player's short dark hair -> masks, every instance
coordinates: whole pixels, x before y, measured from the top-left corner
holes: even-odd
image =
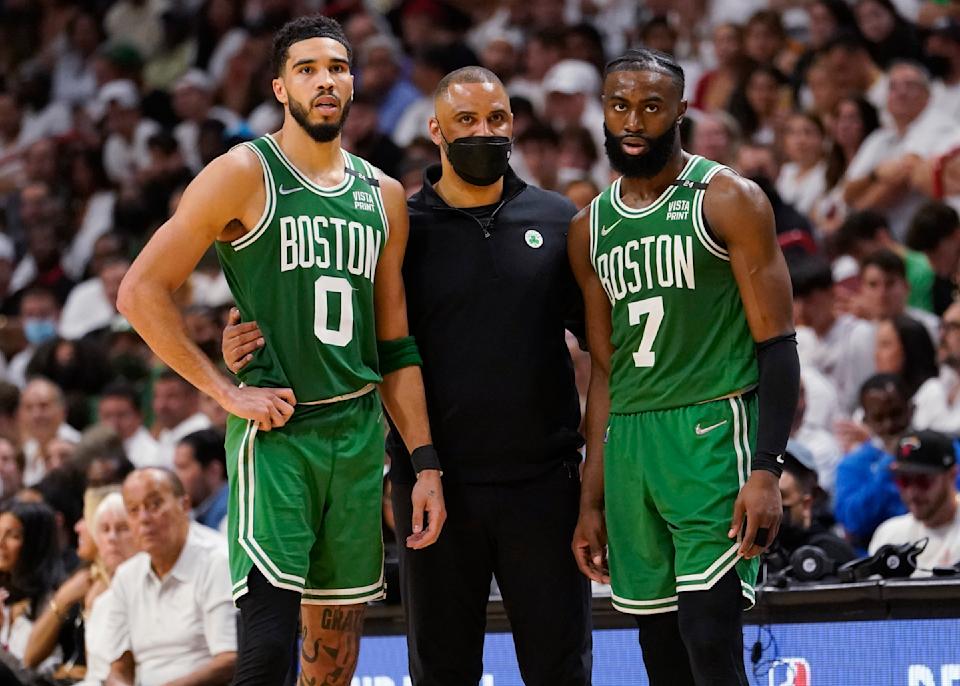
[[[905,244],[910,248],[917,251],[932,251],[944,240],[952,236],[960,227],[960,216],[955,209],[941,202],[935,201],[928,201],[921,206],[912,217],[906,236]]]
[[[861,274],[870,266],[876,267],[886,274],[897,276],[906,280],[906,268],[904,260],[898,254],[886,249],[881,249],[867,256],[861,263]]]
[[[611,73],[623,71],[652,71],[664,74],[670,77],[674,82],[682,96],[685,86],[685,77],[683,69],[672,56],[650,48],[628,49],[624,54],[607,63],[604,73],[605,77]]]
[[[789,268],[794,297],[803,297],[815,292],[832,288],[834,281],[831,266],[828,260],[819,256],[806,256],[790,263]]]
[[[886,392],[893,391],[904,403],[911,399],[900,376],[895,374],[887,373],[878,373],[868,378],[862,385],[860,389],[859,396],[861,404],[866,394],[871,391],[879,391]]]
[[[224,435],[215,429],[205,429],[189,434],[179,441],[179,445],[187,445],[192,449],[194,459],[204,468],[212,462],[217,462],[222,466],[226,476],[226,459],[224,439]]]
[[[342,44],[347,52],[348,61],[352,64],[353,60],[353,50],[340,24],[334,19],[320,15],[310,15],[297,18],[283,25],[275,34],[272,49],[271,68],[273,73],[277,76],[281,75],[287,59],[290,46],[298,42],[312,38],[330,38]]]
[[[889,230],[889,222],[885,216],[875,211],[869,210],[864,210],[851,213],[844,220],[836,233],[836,246],[840,251],[845,253],[850,251],[859,240],[874,240],[881,230]]]
[[[101,399],[108,398],[120,398],[127,401],[139,414],[142,410],[141,397],[135,387],[123,380],[112,382],[105,387],[101,394]]]
[[[434,94],[435,101],[442,97],[449,89],[453,85],[467,83],[491,83],[504,87],[501,79],[493,72],[485,67],[477,66],[468,66],[456,70],[443,77],[438,84]]]

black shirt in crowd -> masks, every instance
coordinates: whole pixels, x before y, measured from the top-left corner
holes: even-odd
[[[409,199],[410,230],[403,271],[410,328],[421,354],[431,432],[443,466],[444,479],[475,483],[512,481],[538,476],[564,460],[579,461],[579,406],[571,360],[565,343],[564,328],[582,335],[582,301],[568,264],[565,238],[576,207],[561,195],[528,185],[508,169],[501,201],[493,206],[463,209],[449,207],[432,188],[442,173],[439,165],[426,169],[423,189]],[[414,479],[408,454],[394,427],[388,439],[393,478],[407,483]]]

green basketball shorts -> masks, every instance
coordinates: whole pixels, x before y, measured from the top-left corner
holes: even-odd
[[[226,445],[230,493],[228,519],[229,554],[234,601],[247,592],[247,577],[253,565],[276,587],[301,592],[303,604],[355,605],[384,597],[382,522],[382,487],[384,456],[384,430],[378,393],[371,392],[359,397],[319,406],[301,407],[284,427],[267,432],[258,431],[254,423],[232,416],[228,417]]]
[[[676,611],[679,592],[708,590],[733,567],[739,575],[746,608],[752,607],[759,559],[746,560],[737,555],[738,543],[727,537],[737,495],[749,475],[751,459],[756,439],[757,409],[756,393],[668,410],[611,416],[604,455],[605,505],[613,607],[629,614],[651,614]]]

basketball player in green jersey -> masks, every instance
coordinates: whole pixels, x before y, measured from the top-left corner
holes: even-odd
[[[413,492],[413,533],[406,543],[417,549],[435,542],[445,517],[437,455],[431,446],[417,349],[408,332],[401,268],[408,230],[405,196],[399,183],[340,148],[340,131],[352,98],[351,49],[338,23],[315,15],[290,22],[275,35],[273,90],[286,111],[281,131],[239,146],[210,163],[187,188],[174,215],[150,240],[121,284],[120,309],[162,360],[230,411],[227,436],[230,500],[228,529],[234,596],[242,614],[235,684],[263,686],[282,683],[290,665],[298,613],[302,615],[301,683],[347,686],[355,670],[364,603],[384,596],[381,503],[384,432],[377,387],[409,450],[419,478]],[[257,321],[267,343],[241,373],[242,387],[231,386],[189,338],[171,297],[213,242],[243,319]]]
[[[613,606],[637,618],[645,664],[652,686],[745,686],[741,611],[753,604],[759,554],[775,538],[782,513],[778,479],[798,393],[799,375],[788,272],[776,240],[771,207],[759,187],[719,164],[682,151],[677,130],[685,111],[683,70],[668,56],[650,50],[632,50],[607,65],[603,93],[607,154],[621,176],[574,219],[567,239],[571,265],[584,295],[592,368],[587,407],[587,458],[584,470],[580,517],[573,544],[581,570],[595,581],[611,582]]]

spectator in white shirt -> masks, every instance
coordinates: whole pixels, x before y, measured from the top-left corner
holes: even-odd
[[[223,123],[227,131],[234,129],[239,123],[239,116],[226,108],[214,105],[214,95],[215,85],[212,78],[201,69],[191,69],[178,79],[173,89],[173,106],[176,114],[181,120],[174,129],[173,133],[187,166],[196,174],[203,166],[199,150],[200,126],[208,118],[217,119]]]
[[[139,93],[135,84],[128,80],[114,80],[103,85],[94,101],[95,119],[105,117],[107,136],[103,149],[103,165],[110,180],[119,185],[129,184],[138,172],[148,167],[151,161],[148,146],[149,139],[161,130],[159,124],[141,115]]]
[[[817,422],[815,418],[820,398],[814,393],[810,393],[810,388],[819,385],[825,386],[828,391],[833,391],[828,381],[813,368],[802,369],[799,400],[790,435],[792,441],[802,444],[810,453],[810,463],[809,468],[815,471],[821,487],[831,498],[834,490],[836,469],[844,454],[839,444],[830,431],[832,421],[827,425]]]
[[[891,318],[904,314],[922,323],[926,328],[932,340],[939,340],[939,318],[927,311],[916,307],[907,306],[911,290],[904,260],[893,252],[883,249],[863,259],[860,275],[860,291],[858,296],[852,300],[851,305],[855,312],[872,321]]]
[[[52,99],[72,106],[83,104],[95,95],[97,87],[96,75],[93,66],[96,50],[102,39],[98,17],[92,13],[81,10],[70,19],[65,34],[65,44],[54,65],[52,76]]]
[[[803,369],[816,369],[831,382],[837,392],[841,414],[850,416],[859,404],[859,390],[864,381],[874,373],[875,328],[873,324],[850,314],[838,312],[833,277],[830,265],[824,258],[812,257],[791,264],[791,277],[794,295],[794,313],[797,324],[798,351]]]
[[[950,437],[935,431],[919,431],[908,435],[900,440],[896,457],[891,466],[900,495],[909,510],[907,514],[891,518],[879,526],[871,540],[869,550],[872,554],[883,545],[912,543],[927,538],[926,548],[917,556],[917,568],[913,576],[929,576],[933,567],[948,567],[960,562],[960,509],[958,503],[956,453],[954,442]]]
[[[808,216],[827,191],[826,175],[827,165],[825,158],[825,130],[822,123],[815,115],[808,113],[795,113],[788,118],[785,129],[784,144],[787,161],[782,165],[777,183],[777,190],[783,200],[792,205],[800,212]]]
[[[158,443],[143,424],[140,396],[132,386],[122,382],[115,382],[102,391],[98,407],[99,421],[114,430],[123,442],[123,448],[129,460],[138,468],[157,465],[157,457]]]
[[[955,18],[944,18],[935,22],[926,41],[927,60],[934,75],[942,80],[936,95],[937,106],[943,108],[944,112],[954,117],[960,117],[960,22]]]
[[[954,302],[944,313],[941,323],[938,354],[940,365],[938,376],[927,381],[917,393],[916,406],[913,425],[918,429],[930,429],[952,434],[960,434],[960,303]]]
[[[95,264],[98,270],[95,276],[76,285],[71,291],[65,303],[59,324],[59,335],[69,340],[79,339],[94,331],[107,327],[118,315],[116,305],[120,284],[131,263],[125,255],[109,255]]]
[[[565,59],[551,67],[542,80],[542,90],[544,97],[543,119],[557,131],[562,131],[570,127],[582,126],[592,133],[597,150],[601,150],[604,144],[603,125],[603,113],[599,97],[601,82],[600,76],[593,64],[580,60]]]
[[[63,393],[57,385],[46,379],[38,377],[31,380],[24,388],[18,413],[22,446],[26,461],[24,473],[24,485],[29,487],[39,482],[48,470],[47,462],[49,445],[54,439],[58,438],[76,443],[80,438],[80,433],[66,423],[66,405]]]
[[[208,417],[199,411],[199,392],[188,382],[171,370],[165,370],[156,380],[153,390],[153,411],[155,418],[153,429],[158,441],[156,464],[166,467],[172,467],[174,450],[178,442],[188,434],[210,427],[211,423]]]
[[[236,612],[232,601],[226,547],[222,536],[189,520],[189,500],[180,481],[172,472],[155,467],[132,472],[124,482],[123,497],[134,538],[142,551],[118,567],[111,584],[112,601],[103,631],[105,645],[111,646],[112,664],[106,686],[156,686],[173,683],[205,684],[211,686],[229,683],[234,671],[236,656]]]
[[[916,63],[899,62],[890,67],[887,107],[892,122],[873,132],[864,142],[847,169],[844,196],[845,201],[855,209],[874,209],[886,212],[894,235],[902,239],[906,231],[909,220],[924,197],[911,187],[912,171],[921,158],[933,153],[955,128],[954,120],[929,107],[931,100],[931,80],[925,68]]]
[[[56,338],[61,312],[55,293],[49,289],[39,286],[28,288],[21,296],[19,310],[20,319],[27,345],[15,355],[11,359],[6,372],[7,379],[12,383],[22,388],[26,385],[27,369],[39,346]]]

